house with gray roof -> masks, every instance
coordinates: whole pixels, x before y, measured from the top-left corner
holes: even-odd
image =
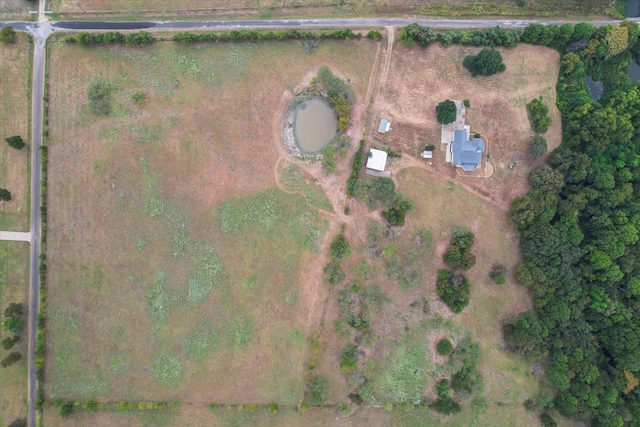
[[[477,138],[469,139],[469,132],[465,129],[464,129],[454,131],[453,140],[450,145],[451,153],[451,160],[453,164],[460,167],[467,172],[474,172],[482,163],[482,157],[485,150],[485,145],[481,138]]]

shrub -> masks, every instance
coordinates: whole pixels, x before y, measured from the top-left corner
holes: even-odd
[[[344,234],[345,233],[340,232],[335,238],[330,245],[330,254],[331,258],[334,262],[338,262],[351,256],[351,248]]]
[[[506,70],[506,65],[502,62],[503,60],[499,51],[493,48],[484,48],[476,55],[470,55],[465,57],[463,61],[463,66],[469,70],[474,77],[478,75],[486,76],[490,76]]]
[[[73,401],[66,401],[60,405],[60,414],[61,418],[65,419],[70,417],[74,411],[75,410],[75,406]]]
[[[464,98],[463,103],[466,108],[470,108],[470,103],[469,99],[465,99]]]
[[[19,334],[22,332],[23,322],[20,318],[10,317],[2,321],[2,326],[5,331],[12,334]]]
[[[337,166],[337,161],[345,158],[346,154],[351,146],[351,138],[345,135],[341,135],[335,139],[322,150],[322,159],[321,164],[326,173],[334,172]]]
[[[466,277],[460,274],[453,273],[445,269],[438,270],[437,287],[437,294],[440,298],[449,308],[453,313],[459,313],[468,305],[469,301],[470,286]]]
[[[210,403],[209,405],[209,409],[212,411],[216,411],[218,407],[218,404],[216,403]]]
[[[273,414],[275,414],[279,412],[279,408],[277,404],[270,404],[268,407],[268,411]]]
[[[84,405],[86,409],[92,412],[97,412],[99,407],[99,405],[97,401],[95,400],[89,400]]]
[[[436,393],[438,397],[443,398],[450,398],[453,393],[453,390],[451,389],[449,380],[445,379],[442,379],[436,383],[435,390]]]
[[[340,284],[345,280],[346,276],[344,272],[340,266],[337,262],[330,262],[324,267],[323,271],[325,275],[325,281],[330,284],[334,286]]]
[[[503,276],[503,278],[507,270],[506,266],[503,264],[498,263],[493,265],[488,275],[491,279],[495,281],[497,276]]]
[[[530,157],[534,159],[538,159],[547,153],[548,147],[546,139],[541,136],[541,135],[537,134],[532,137],[528,152]]]
[[[504,275],[497,275],[497,276],[493,278],[494,283],[498,285],[503,285],[506,283],[506,279]]]
[[[24,312],[24,308],[23,304],[17,303],[12,303],[5,309],[4,314],[5,317],[12,317],[19,318],[23,316]]]
[[[136,105],[141,108],[144,104],[146,99],[146,94],[142,92],[134,92],[131,96],[131,101]]]
[[[390,226],[400,226],[404,225],[406,213],[414,209],[414,203],[409,199],[405,199],[398,195],[395,202],[389,206],[383,209],[381,213],[382,217],[386,219]]]
[[[309,406],[320,406],[324,405],[327,399],[330,384],[328,379],[320,376],[316,376],[307,384],[306,391],[306,396],[305,400]]]
[[[527,108],[531,125],[532,130],[537,133],[545,133],[551,123],[551,118],[548,117],[547,114],[549,110],[545,103],[542,100],[542,96],[538,99],[531,100],[531,103],[527,104]]]
[[[2,348],[5,350],[9,350],[14,347],[15,344],[20,340],[20,336],[19,335],[15,335],[11,337],[8,337],[2,340]]]
[[[451,123],[455,121],[457,116],[457,108],[455,102],[448,99],[436,105],[436,114],[438,123],[443,124],[447,124]]]
[[[557,423],[555,421],[549,414],[545,412],[540,415],[540,421],[542,426],[545,427],[557,427]]]
[[[470,252],[474,242],[475,236],[471,231],[460,227],[456,227],[453,232],[449,246],[443,255],[443,259],[447,265],[453,268],[460,268],[464,270],[468,270],[474,266],[476,262],[476,256]]]
[[[346,402],[340,402],[336,407],[339,413],[345,417],[349,417],[354,411],[354,409],[352,405]]]
[[[439,340],[436,346],[436,350],[438,354],[444,356],[448,356],[453,350],[453,345],[448,339],[444,338],[440,340]]]
[[[367,38],[372,39],[370,40],[378,41],[382,39],[382,35],[379,31],[375,30],[370,30],[367,34]]]
[[[349,206],[345,206],[343,210],[343,211],[345,215],[350,215],[350,208]]]
[[[15,420],[9,424],[8,425],[7,427],[27,427],[27,420],[25,419],[17,419]]]
[[[447,398],[440,397],[439,399],[432,403],[428,405],[431,409],[439,413],[446,415],[457,413],[461,411],[461,406],[450,398],[446,397]]]
[[[349,344],[341,351],[340,356],[340,365],[341,369],[344,373],[348,373],[352,372],[356,369],[358,361],[358,347],[353,344]]]
[[[6,138],[5,139],[5,140],[9,146],[15,149],[20,150],[25,146],[25,143],[22,137],[18,135],[17,135]]]
[[[0,188],[0,201],[9,201],[12,199],[10,191],[4,188]]]
[[[15,42],[17,38],[16,33],[12,26],[6,26],[0,30],[0,42],[10,44],[8,43],[13,43]]]

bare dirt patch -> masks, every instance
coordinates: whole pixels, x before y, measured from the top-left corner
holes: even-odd
[[[393,131],[384,135],[371,132],[372,138],[395,148],[401,148],[405,154],[417,157],[425,144],[433,144],[437,147],[433,160],[419,160],[453,181],[460,182],[507,210],[512,199],[524,194],[528,187],[526,177],[531,167],[539,163],[530,161],[527,156],[528,145],[532,134],[525,104],[541,95],[550,108],[551,126],[544,135],[551,150],[559,145],[561,138],[561,122],[559,112],[555,106],[555,87],[559,66],[559,55],[555,50],[524,44],[512,49],[500,49],[508,69],[503,73],[489,77],[473,77],[461,66],[464,56],[477,53],[479,48],[456,46],[445,48],[435,44],[426,49],[395,45],[393,59],[386,85],[381,90],[373,106],[375,117],[391,119]],[[492,178],[482,179],[459,177],[452,166],[444,162],[444,152],[440,150],[440,125],[436,122],[435,105],[446,99],[469,99],[471,107],[467,109],[466,121],[473,133],[479,132],[489,140],[489,160],[495,169]]]

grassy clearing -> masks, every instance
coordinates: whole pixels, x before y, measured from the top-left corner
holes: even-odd
[[[0,245],[0,309],[3,313],[8,304],[15,302],[24,304],[27,308],[28,298],[29,260],[29,243],[2,241]],[[12,366],[0,370],[0,413],[0,424],[5,425],[17,418],[26,418],[27,404],[27,375],[26,352],[27,344],[25,331],[21,339],[11,351],[0,350],[0,358],[4,358],[9,352],[18,351],[23,355],[23,359]],[[3,339],[9,336],[3,330],[0,334]]]
[[[329,212],[333,212],[333,206],[323,191],[318,185],[317,180],[303,170],[297,165],[287,162],[283,162],[279,169],[279,181],[286,191],[296,192],[302,194],[310,205]]]
[[[331,208],[313,180],[301,170],[291,176],[295,194],[276,189],[275,165],[280,153],[281,116],[287,108],[287,97],[306,75],[326,63],[350,77],[357,92],[364,93],[377,46],[366,40],[344,43],[322,42],[314,54],[306,54],[301,42],[182,45],[167,41],[142,49],[120,47],[87,49],[53,40],[51,51],[49,182],[50,208],[48,305],[50,309],[46,393],[48,398],[175,400],[192,403],[237,402],[296,404],[303,394],[311,321],[308,308],[318,297],[304,271],[328,225],[317,208]],[[112,84],[109,116],[92,116],[86,93],[93,80]],[[130,99],[136,91],[146,94],[142,108]]]
[[[496,0],[489,4],[470,1],[449,2],[440,0],[396,0],[384,1],[354,0],[347,2],[337,2],[333,0],[265,0],[261,1],[241,0],[230,2],[226,0],[189,0],[181,2],[179,6],[168,0],[158,0],[151,4],[142,0],[84,0],[78,4],[71,0],[53,0],[52,10],[59,13],[88,14],[104,12],[127,13],[145,12],[168,13],[172,12],[226,14],[232,13],[239,16],[248,15],[265,19],[282,16],[313,14],[327,15],[332,14],[353,15],[389,13],[412,13],[451,16],[478,15],[534,15],[553,16],[566,14],[603,15],[612,14],[616,11],[609,0],[568,0],[560,2],[556,0],[535,0],[526,2],[526,7],[518,7],[516,2],[508,0]]]
[[[18,40],[13,44],[0,44],[0,182],[0,186],[9,190],[12,196],[12,201],[0,203],[0,230],[13,231],[28,231],[29,226],[28,222],[30,205],[29,179],[30,169],[30,148],[29,144],[19,151],[8,146],[4,138],[19,134],[28,144],[30,132],[29,126],[30,106],[30,81],[32,48],[27,36],[22,33],[18,33]]]

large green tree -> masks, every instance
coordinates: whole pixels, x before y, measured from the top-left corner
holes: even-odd
[[[5,140],[9,146],[15,149],[20,150],[25,146],[25,143],[22,137],[18,135],[16,135],[9,137],[5,138]]]
[[[474,77],[478,75],[486,76],[490,76],[506,70],[506,66],[499,51],[493,48],[484,48],[476,55],[470,55],[465,57],[462,64],[471,72]]]
[[[454,122],[457,116],[457,108],[455,102],[451,100],[447,99],[436,106],[436,114],[438,123],[444,124],[448,124]]]

